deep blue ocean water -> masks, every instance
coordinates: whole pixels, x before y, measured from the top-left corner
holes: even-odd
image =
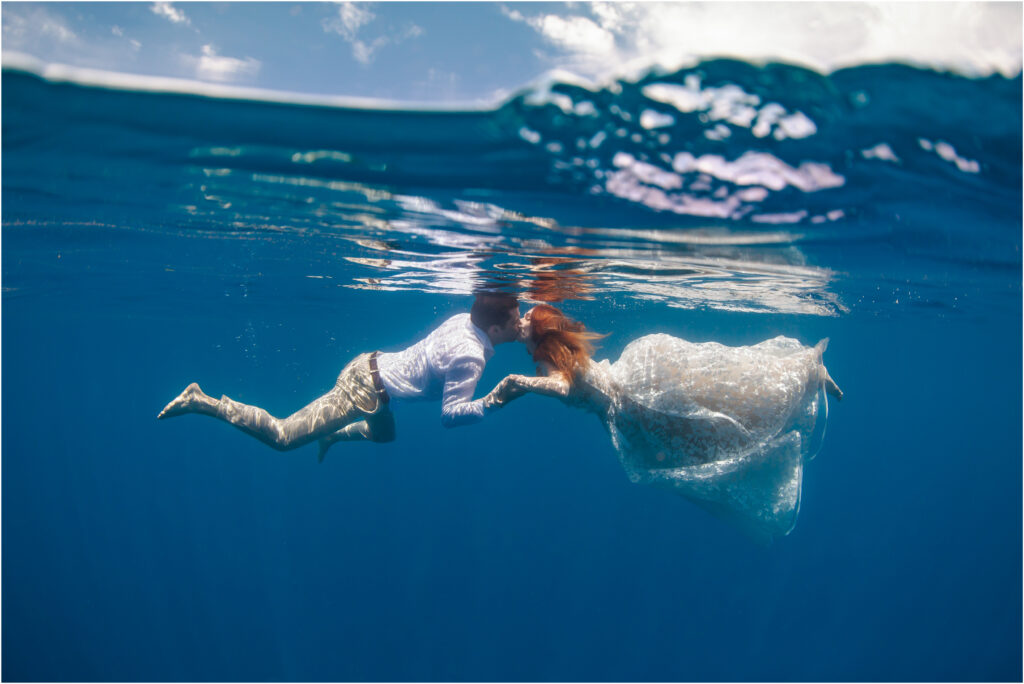
[[[889,680],[1020,680],[1022,676],[1021,255],[1021,78],[970,79],[897,65],[869,66],[822,75],[791,66],[715,61],[593,90],[562,83],[520,94],[493,110],[451,112],[360,109],[86,87],[8,69],[2,76],[2,636],[4,680],[458,680]],[[628,482],[598,421],[543,397],[526,397],[477,425],[446,431],[436,403],[401,406],[395,443],[339,445],[318,465],[315,446],[280,454],[220,423],[194,415],[158,423],[156,413],[190,381],[285,416],[330,388],[342,365],[362,351],[401,349],[468,304],[478,287],[497,287],[558,304],[606,337],[597,357],[615,359],[627,342],[650,331],[743,345],[784,333],[810,344],[831,337],[825,361],[847,398],[831,405],[823,450],[805,467],[800,519],[790,536],[764,547],[678,496]],[[482,394],[507,373],[534,371],[521,346],[500,346],[479,387]]]

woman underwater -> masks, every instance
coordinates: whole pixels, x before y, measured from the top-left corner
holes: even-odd
[[[509,375],[489,395],[500,405],[529,392],[555,397],[567,404],[596,414],[607,430],[630,481],[668,487],[711,512],[729,520],[762,541],[788,534],[794,527],[799,508],[803,461],[814,457],[823,438],[827,406],[826,393],[840,400],[843,395],[822,364],[827,339],[810,348],[782,335],[752,346],[730,347],[715,343],[694,343],[664,334],[647,335],[629,343],[615,363],[592,360],[592,341],[600,337],[550,305],[538,305],[524,316],[521,335],[542,376]]]

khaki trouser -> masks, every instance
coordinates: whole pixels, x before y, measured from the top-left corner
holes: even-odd
[[[395,430],[394,417],[375,386],[370,370],[369,362],[371,354],[365,352],[352,360],[340,373],[333,389],[287,418],[278,419],[259,407],[244,404],[223,396],[218,403],[216,417],[229,422],[248,434],[279,450],[291,450],[327,436],[359,420],[366,420],[369,440],[385,443],[394,439]]]

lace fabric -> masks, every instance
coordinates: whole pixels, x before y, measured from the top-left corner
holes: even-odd
[[[752,346],[729,347],[716,343],[695,343],[663,334],[641,337],[628,345],[617,362],[592,362],[571,389],[567,402],[597,413],[608,430],[623,467],[631,481],[669,488],[717,515],[726,518],[756,538],[767,540],[791,532],[799,510],[803,462],[813,456],[815,426],[824,403],[822,355],[826,341],[809,348],[790,338],[778,337]]]

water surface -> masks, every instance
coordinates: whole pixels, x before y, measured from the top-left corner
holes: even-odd
[[[720,60],[592,90],[562,83],[521,93],[498,108],[469,111],[381,110],[93,87],[6,69],[3,74],[3,599],[5,680],[1016,680],[1021,678],[1021,79],[970,79],[897,65],[857,67],[825,76],[795,67]],[[671,493],[629,484],[598,421],[541,397],[528,397],[474,427],[445,431],[435,404],[402,407],[392,445],[341,445],[317,465],[314,446],[282,455],[216,422],[190,417],[157,423],[157,411],[190,381],[285,416],[329,388],[342,365],[363,350],[402,348],[469,303],[480,287],[506,289],[533,301],[554,301],[606,337],[597,357],[614,359],[629,341],[650,331],[741,345],[784,333],[808,343],[831,337],[825,362],[848,396],[831,410],[824,448],[805,469],[801,517],[792,535],[766,548]],[[500,346],[480,385],[483,393],[507,373],[534,371],[520,346]]]

